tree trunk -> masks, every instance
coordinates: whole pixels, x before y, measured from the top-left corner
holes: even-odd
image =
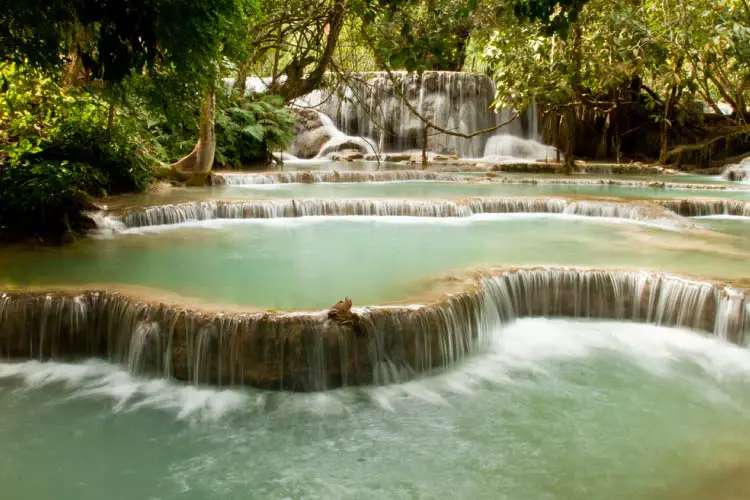
[[[111,102],[109,106],[108,116],[107,129],[108,132],[111,132],[112,128],[114,125],[116,113],[116,106],[114,102]]]
[[[245,96],[247,88],[247,82],[248,70],[244,62],[240,67],[237,74],[233,88],[234,93],[241,98]]]
[[[673,85],[671,90],[670,95],[665,104],[660,130],[660,149],[659,164],[666,164],[668,160],[668,154],[670,150],[670,130],[673,117],[674,103],[678,86]]]
[[[188,155],[171,165],[172,171],[176,173],[178,177],[186,180],[188,185],[197,186],[205,185],[210,174],[213,165],[216,147],[215,130],[214,131],[216,102],[215,95],[215,90],[213,87],[205,92],[201,109],[199,125],[199,139],[193,151]]]

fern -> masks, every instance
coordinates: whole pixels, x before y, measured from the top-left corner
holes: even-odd
[[[295,122],[295,115],[284,106],[283,100],[277,96],[252,96],[244,98],[231,100],[217,113],[216,122],[217,151],[216,160],[219,166],[227,168],[239,167],[266,162],[270,159],[272,152],[286,148],[292,141]]]

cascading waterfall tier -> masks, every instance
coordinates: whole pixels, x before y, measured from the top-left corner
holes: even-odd
[[[223,173],[214,175],[215,184],[240,185],[288,184],[345,183],[424,181],[461,182],[469,180],[464,176],[416,170],[395,170],[393,171],[323,171],[319,172],[303,171],[298,171],[267,173],[249,173],[245,174]]]
[[[677,190],[702,191],[750,191],[749,189],[729,185],[707,184],[683,183],[655,181],[648,181],[624,179],[593,179],[571,178],[547,178],[525,177],[499,177],[491,180],[495,182],[511,184],[557,185],[586,185],[609,186],[662,189]]]
[[[389,74],[385,72],[361,73],[332,91],[315,91],[297,102],[299,106],[312,107],[332,118],[337,127],[348,136],[373,138],[382,152],[398,152],[422,148],[424,124],[408,107],[403,98],[423,116],[433,123],[445,129],[467,134],[490,128],[507,120],[510,115],[508,109],[496,113],[491,106],[495,98],[495,84],[487,75],[474,73],[427,71],[421,75],[399,71]],[[434,152],[476,158],[482,157],[490,134],[477,135],[468,139],[436,133],[433,129],[427,136],[427,149]],[[522,138],[538,139],[537,111],[532,106],[522,118],[501,129],[503,133]]]
[[[520,317],[560,317],[608,319],[693,328],[744,346],[750,339],[750,301],[743,291],[728,286],[657,273],[557,268],[517,268],[476,273],[463,290],[428,305],[356,309],[360,319],[357,327],[328,320],[325,312],[291,313],[214,314],[143,301],[124,295],[102,291],[80,293],[10,292],[0,296],[0,356],[11,359],[68,360],[96,357],[122,363],[136,373],[168,377],[200,384],[232,385],[241,384],[270,389],[317,391],[343,386],[400,382],[444,368],[484,349],[499,327]]]
[[[746,217],[750,217],[750,202],[735,200],[711,200],[690,199],[686,200],[659,200],[658,203],[668,209],[680,215],[688,217],[711,216],[718,216],[722,215]]]
[[[750,188],[727,185],[682,183],[625,179],[550,178],[528,177],[504,177],[501,173],[489,172],[486,177],[470,176],[452,173],[417,170],[391,170],[387,171],[301,171],[258,173],[216,173],[213,178],[216,184],[237,186],[246,185],[276,184],[357,183],[375,183],[421,181],[475,183],[479,182],[486,183],[552,185],[590,185],[697,191],[750,191]]]
[[[656,223],[671,227],[685,224],[681,218],[657,205],[585,201],[571,201],[553,198],[478,198],[458,201],[436,200],[333,200],[325,199],[234,201],[207,201],[127,209],[118,214],[95,217],[103,229],[120,229],[167,225],[215,219],[263,219],[320,216],[362,216],[417,217],[467,217],[483,214],[562,214],[589,217],[613,218]]]

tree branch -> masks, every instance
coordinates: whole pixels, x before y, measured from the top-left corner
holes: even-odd
[[[678,146],[667,152],[661,160],[662,161],[668,160],[670,158],[679,154],[692,151],[698,151],[706,148],[720,140],[725,139],[738,135],[746,134],[750,133],[750,125],[744,125],[746,126],[737,127],[719,135],[699,143]]]

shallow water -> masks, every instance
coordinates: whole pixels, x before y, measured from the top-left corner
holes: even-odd
[[[52,284],[127,284],[156,288],[216,303],[245,304],[278,309],[324,308],[348,295],[359,306],[401,301],[435,288],[434,279],[449,272],[460,272],[467,268],[512,265],[569,265],[612,268],[645,268],[721,278],[749,274],[750,266],[743,238],[691,230],[671,231],[643,226],[628,221],[553,215],[507,215],[444,219],[404,217],[314,217],[262,220],[216,220],[139,229],[111,240],[85,240],[66,248],[6,249],[0,252],[0,282],[35,285]]]
[[[694,217],[693,219],[702,226],[709,228],[714,231],[735,235],[741,237],[748,249],[750,249],[750,217],[736,216],[730,216],[721,215],[715,216]]]
[[[404,181],[406,182],[360,183],[281,184],[232,185],[201,188],[175,188],[159,194],[141,194],[110,198],[102,202],[113,208],[125,206],[150,205],[217,199],[231,200],[250,199],[329,198],[333,199],[378,198],[426,199],[435,198],[442,199],[474,197],[519,196],[533,196],[537,197],[554,196],[614,197],[627,199],[690,198],[714,198],[750,200],[750,190],[711,190],[661,189],[638,187],[599,185],[475,183],[420,181]]]
[[[307,395],[187,387],[161,380],[135,379],[113,366],[95,362],[75,365],[30,363],[0,365],[0,439],[3,444],[0,465],[3,497],[14,500],[253,499],[499,499],[609,500],[694,498],[731,499],[728,483],[714,481],[723,474],[747,467],[750,448],[750,352],[688,331],[618,323],[531,319],[519,321],[497,332],[490,351],[442,375],[389,387],[350,389]]]

